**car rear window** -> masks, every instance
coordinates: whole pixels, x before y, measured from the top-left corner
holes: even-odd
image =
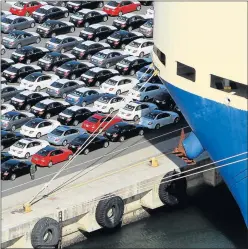
[[[56,82],[56,81],[52,83],[51,86],[57,88],[62,88],[63,86],[63,84],[59,82]]]
[[[152,28],[153,26],[153,20],[151,20],[147,21],[144,25],[145,27]]]
[[[116,1],[111,1],[106,4],[113,7],[117,7],[119,3]]]
[[[75,112],[70,109],[65,109],[62,113],[66,115],[73,116],[73,115]]]
[[[124,110],[132,111],[136,108],[134,106],[127,104],[124,108]]]
[[[129,45],[133,47],[138,48],[140,45],[140,43],[133,41],[129,44]]]
[[[111,35],[109,36],[112,38],[116,39],[120,39],[121,37],[121,36],[120,32],[116,32]]]
[[[145,118],[154,120],[156,118],[157,114],[153,113],[150,113],[146,115]]]
[[[40,8],[35,11],[38,13],[46,14],[47,12],[47,10],[43,8]]]
[[[118,82],[112,79],[110,79],[105,83],[111,85],[116,85],[117,83]]]
[[[88,46],[85,44],[80,44],[75,47],[77,48],[81,48],[79,49],[87,50],[89,46]]]
[[[29,121],[24,125],[31,128],[35,128],[40,122],[40,120],[31,120]]]
[[[47,105],[43,103],[39,102],[34,106],[41,109],[45,109]]]
[[[82,17],[82,18],[86,15],[84,13],[80,12],[76,12],[74,15],[78,17]]]
[[[124,65],[127,65],[127,67],[130,63],[130,61],[126,59],[123,59],[120,63]]]
[[[127,17],[121,16],[117,18],[117,20],[122,21],[126,21],[127,19]]]
[[[18,39],[18,35],[13,33],[9,33],[7,37],[11,39]]]
[[[25,100],[27,96],[24,95],[20,93],[19,93],[14,97],[17,99],[21,100]]]
[[[41,149],[41,150],[37,152],[37,154],[43,156],[47,156],[52,150],[44,148],[45,149]]]
[[[105,103],[107,103],[111,100],[107,97],[101,97],[97,100],[100,102]]]
[[[19,148],[25,148],[25,147],[27,144],[19,141],[13,145],[16,147]]]
[[[107,54],[100,52],[99,52],[93,56],[103,59],[107,57]]]
[[[142,85],[137,85],[133,87],[133,90],[141,92],[145,90],[145,87],[142,87]]]
[[[50,42],[58,44],[59,44],[63,41],[60,39],[55,37],[51,39]]]
[[[95,29],[91,27],[86,27],[88,28],[85,28],[86,33],[87,32],[94,33]]]
[[[64,132],[65,131],[63,131],[59,129],[56,129],[51,132],[51,133],[56,136],[62,136]]]
[[[10,72],[16,73],[18,70],[16,67],[9,67],[8,70]]]
[[[89,117],[88,120],[89,122],[96,123],[100,120],[94,117]]]
[[[92,77],[96,77],[95,76],[97,73],[91,70],[87,70],[89,71],[85,72],[85,75]]]
[[[35,75],[30,74],[24,78],[26,80],[31,82],[35,82],[37,78]]]

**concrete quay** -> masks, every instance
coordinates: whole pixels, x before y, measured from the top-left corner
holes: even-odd
[[[164,205],[160,199],[158,193],[160,183],[166,173],[175,170],[180,171],[180,167],[190,168],[199,166],[210,162],[207,153],[199,157],[195,166],[186,166],[182,160],[171,154],[166,154],[167,150],[164,142],[160,142],[156,147],[152,146],[136,151],[135,156],[131,154],[92,167],[85,170],[81,173],[77,172],[67,175],[66,177],[55,179],[43,195],[54,189],[67,180],[70,180],[63,188],[45,198],[40,195],[41,200],[31,206],[32,211],[28,213],[24,213],[22,209],[22,205],[38,192],[44,185],[39,185],[21,192],[2,198],[2,248],[32,248],[31,241],[31,233],[37,221],[44,217],[49,217],[59,221],[60,216],[62,219],[62,245],[66,246],[80,241],[86,239],[88,233],[102,228],[96,220],[96,208],[99,202],[103,198],[117,196],[121,197],[124,202],[124,213],[122,219],[122,225],[135,221],[144,217],[149,216],[149,209],[155,209]],[[187,189],[205,183],[215,185],[217,177],[214,170],[205,173],[187,177]],[[157,156],[159,167],[151,167],[149,161],[152,156]],[[178,141],[175,139],[174,144]]]

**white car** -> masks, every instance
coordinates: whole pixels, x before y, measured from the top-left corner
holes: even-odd
[[[146,13],[146,17],[148,18],[152,18],[150,19],[154,18],[154,7],[152,6],[148,9],[147,9]]]
[[[23,158],[27,159],[31,156],[35,154],[40,150],[44,148],[50,144],[47,141],[43,140],[26,138],[20,140],[15,143],[10,147],[9,154],[13,155],[15,157],[19,158]]]
[[[22,78],[20,86],[25,89],[27,90],[34,91],[40,91],[41,89],[48,88],[51,84],[59,79],[59,76],[58,76],[54,74],[46,74],[38,72],[37,72],[27,75],[23,80]]]
[[[152,99],[164,91],[165,92],[167,91],[164,85],[157,84],[151,83],[138,83],[137,85],[133,87],[133,89],[129,91],[128,96],[131,99],[141,101],[147,101],[150,99]]]
[[[11,111],[15,111],[16,110],[14,106],[10,104],[2,104],[1,107],[1,115],[3,115],[8,112]]]
[[[93,106],[97,111],[105,113],[111,113],[120,109],[121,108],[123,108],[126,104],[127,103],[125,98],[118,96],[117,96],[113,94],[106,94],[101,97],[96,101],[94,102],[94,106]]]
[[[6,49],[4,45],[1,45],[1,55],[5,54],[6,50]]]
[[[12,13],[8,11],[1,10],[1,18],[3,18],[9,15],[12,15]]]
[[[124,92],[126,92],[133,88],[138,82],[140,81],[134,78],[123,76],[115,76],[113,77],[112,77],[103,83],[102,84],[100,87],[101,91],[105,93],[110,93],[118,95]]]
[[[38,138],[51,132],[55,129],[60,125],[61,125],[59,121],[55,120],[47,120],[39,118],[36,118],[29,121],[22,126],[20,130],[20,133],[25,136],[35,138],[35,137]]]
[[[152,53],[152,51],[154,43],[153,41],[143,38],[140,38],[133,41],[127,45],[126,46],[124,50],[124,51],[130,55],[141,57],[143,57]]]
[[[146,115],[152,111],[158,109],[157,105],[156,105],[152,103],[136,102],[131,102],[127,104],[125,104],[127,105],[123,108],[119,110],[119,112],[118,116],[125,120],[132,120],[136,122],[137,121],[142,117]]]

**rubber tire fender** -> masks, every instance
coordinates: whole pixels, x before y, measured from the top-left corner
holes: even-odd
[[[95,217],[97,222],[101,227],[110,229],[116,227],[121,223],[124,212],[124,202],[122,198],[118,196],[114,196],[106,199],[100,200],[96,208],[96,210]],[[113,208],[114,208],[113,215],[112,217],[108,217],[108,212]]]
[[[163,178],[159,186],[158,193],[160,199],[164,204],[169,206],[172,207],[180,206],[184,205],[187,198],[187,182],[186,178],[184,178],[176,179],[182,176],[182,174],[174,176],[172,176],[176,174],[179,172],[173,171],[169,171]],[[175,179],[175,181],[166,182],[173,179]]]
[[[31,233],[31,243],[34,249],[43,248],[52,248],[52,247],[56,248],[59,243],[60,239],[62,235],[62,230],[61,226],[57,221],[53,219],[48,217],[43,217],[45,218],[40,219],[35,225]],[[49,240],[45,241],[43,236],[48,232],[50,232],[50,236]]]

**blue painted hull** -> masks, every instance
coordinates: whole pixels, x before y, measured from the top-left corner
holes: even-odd
[[[248,151],[247,138],[247,111],[243,111],[193,94],[178,88],[169,82],[165,82],[166,87],[175,101],[194,132],[200,141],[205,150],[207,150],[213,161],[217,161],[226,158]],[[245,160],[219,169],[221,175],[236,201],[239,206],[247,227],[248,227],[248,169],[247,160]],[[222,165],[228,163],[247,158],[247,154],[245,154],[222,162],[217,165]]]

